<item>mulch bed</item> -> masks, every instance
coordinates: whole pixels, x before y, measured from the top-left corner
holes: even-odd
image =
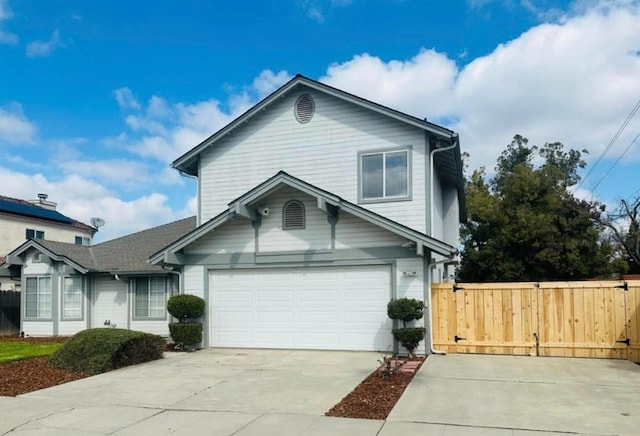
[[[34,391],[58,385],[91,376],[88,374],[80,372],[56,369],[47,366],[48,357],[40,357],[30,359],[0,364],[0,396],[15,396]],[[64,343],[68,338],[66,337],[53,337],[41,338],[31,337],[23,338],[16,336],[0,336],[0,341],[18,341],[34,343]]]
[[[414,358],[420,362],[414,372],[399,372],[387,377],[381,377],[381,373],[379,368],[372,373],[350,393],[324,415],[329,416],[351,418],[374,419],[385,420],[409,384],[424,361],[424,358]],[[407,360],[399,359],[402,364]]]

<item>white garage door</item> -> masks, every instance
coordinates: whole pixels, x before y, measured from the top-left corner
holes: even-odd
[[[282,268],[266,269],[212,271],[210,275],[211,309],[211,323],[210,340],[211,346],[229,347],[352,350],[391,350],[391,323],[386,314],[386,306],[391,296],[390,288],[391,278],[389,266]]]

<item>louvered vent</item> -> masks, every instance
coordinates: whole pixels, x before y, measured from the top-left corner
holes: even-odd
[[[291,200],[284,205],[283,212],[283,229],[305,229],[305,212],[304,205],[300,201],[296,200]]]
[[[313,100],[311,96],[307,94],[302,94],[297,100],[295,104],[295,115],[298,122],[304,124],[309,122],[312,118],[314,114],[315,110],[315,105]]]

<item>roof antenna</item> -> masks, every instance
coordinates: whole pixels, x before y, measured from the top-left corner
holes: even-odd
[[[90,220],[92,226],[97,229],[100,227],[104,226],[105,222],[105,220],[101,218],[97,217],[92,217]]]

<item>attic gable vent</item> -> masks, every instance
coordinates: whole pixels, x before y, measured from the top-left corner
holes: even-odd
[[[312,118],[314,114],[315,110],[315,106],[314,102],[312,98],[309,94],[302,94],[297,100],[294,108],[295,116],[298,122],[302,124],[308,123]]]
[[[284,205],[283,212],[283,229],[305,229],[305,211],[304,206],[301,201],[295,200],[291,200]]]

